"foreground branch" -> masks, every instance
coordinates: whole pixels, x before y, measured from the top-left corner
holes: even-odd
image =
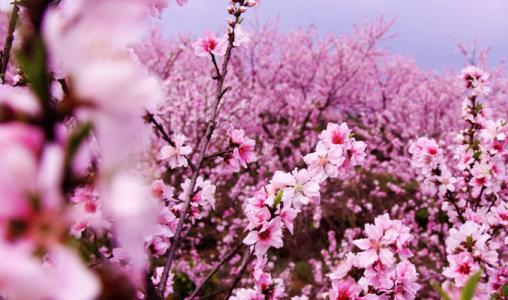
[[[180,243],[182,231],[190,206],[191,196],[194,190],[199,173],[200,170],[206,157],[206,152],[216,126],[216,121],[219,105],[225,93],[224,86],[224,82],[226,77],[228,65],[231,57],[234,39],[234,30],[229,35],[228,46],[224,58],[221,71],[216,76],[217,80],[215,100],[213,104],[203,142],[200,149],[198,160],[196,167],[193,171],[188,191],[185,197],[183,210],[180,216],[173,240],[170,248],[166,254],[166,261],[158,289],[159,295],[163,295],[165,290],[169,274],[175,255]],[[239,14],[237,17],[237,23],[239,19]]]
[[[2,53],[1,67],[0,72],[0,77],[3,84],[5,81],[5,79],[9,61],[10,59],[10,54],[12,46],[14,39],[14,33],[16,26],[18,18],[19,12],[19,8],[16,1],[14,1],[11,14],[7,33],[4,46]]]

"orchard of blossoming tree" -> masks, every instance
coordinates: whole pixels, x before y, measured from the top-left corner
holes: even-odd
[[[188,1],[148,0],[17,0],[0,14],[0,214],[0,299],[85,299],[234,299],[238,300],[313,299],[508,299],[508,174],[506,168],[508,149],[508,78],[501,67],[489,68],[484,64],[488,53],[459,45],[466,64],[461,72],[437,73],[420,69],[411,58],[387,53],[379,44],[387,38],[392,24],[381,19],[362,25],[346,35],[319,36],[314,30],[280,33],[275,23],[253,26],[245,24],[259,4],[254,0],[224,1],[224,29],[212,28],[198,37],[165,38],[161,30],[161,12]]]

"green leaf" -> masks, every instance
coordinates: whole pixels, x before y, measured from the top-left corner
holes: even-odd
[[[82,143],[90,134],[92,130],[92,124],[91,122],[87,122],[77,126],[77,127],[72,133],[69,139],[67,151],[68,158],[72,160],[79,149],[79,148]]]
[[[451,300],[451,298],[448,294],[440,285],[436,284],[432,286],[439,294],[443,300]]]
[[[504,297],[508,297],[508,284],[504,284],[501,289],[501,295]]]
[[[481,270],[471,276],[466,283],[462,289],[460,296],[460,300],[472,300],[477,286],[481,278],[482,273]]]
[[[284,192],[280,191],[276,194],[274,201],[274,203],[273,207],[275,208],[280,204],[282,200],[283,193]]]
[[[415,220],[419,226],[423,227],[421,228],[426,228],[428,223],[429,216],[429,212],[427,208],[422,208],[415,213]]]
[[[46,109],[49,105],[49,90],[50,80],[47,73],[46,58],[46,52],[42,38],[39,36],[35,36],[28,44],[24,46],[22,50],[17,52],[17,60],[22,70],[26,77],[31,88],[38,97],[44,109]]]
[[[176,273],[173,279],[173,295],[174,299],[184,299],[190,295],[195,288],[196,287],[195,285],[189,278],[185,273]]]

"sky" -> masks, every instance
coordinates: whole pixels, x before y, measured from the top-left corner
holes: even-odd
[[[457,69],[464,65],[465,59],[456,51],[455,40],[470,44],[475,38],[479,47],[490,47],[489,65],[493,65],[504,62],[508,57],[508,0],[262,0],[256,12],[250,11],[245,18],[253,20],[257,14],[261,23],[278,17],[280,29],[285,32],[300,29],[305,29],[313,25],[321,35],[348,33],[354,24],[359,25],[382,15],[387,20],[396,19],[390,32],[394,37],[383,45],[392,53],[408,54],[414,57],[420,67],[442,71],[448,68]],[[172,5],[163,15],[164,32],[169,36],[181,33],[190,33],[196,36],[208,30],[216,31],[224,27],[226,15],[227,0],[189,0],[188,4],[182,7]]]

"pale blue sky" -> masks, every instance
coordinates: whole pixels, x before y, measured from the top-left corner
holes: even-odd
[[[495,64],[508,59],[508,0],[262,0],[256,13],[250,12],[247,18],[252,20],[257,12],[261,21],[279,17],[280,28],[285,32],[300,28],[306,28],[313,23],[320,34],[349,32],[353,24],[361,24],[367,19],[373,19],[382,15],[387,19],[395,18],[396,22],[391,31],[396,37],[385,44],[392,53],[412,54],[420,66],[441,70],[447,67],[459,68],[464,62],[459,54],[455,52],[454,39],[469,43],[475,36],[479,45],[491,47],[490,64]],[[207,30],[216,30],[223,28],[226,17],[225,9],[227,5],[227,0],[190,0],[184,8],[172,5],[163,16],[165,32],[169,35],[175,35],[179,32],[199,34]]]

